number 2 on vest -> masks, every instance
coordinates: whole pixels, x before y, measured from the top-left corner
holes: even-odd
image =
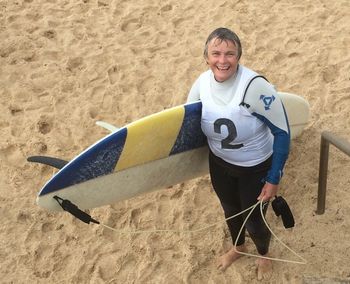
[[[221,134],[221,126],[224,125],[227,127],[228,132],[228,136],[224,139],[221,141],[221,145],[222,149],[238,149],[244,146],[241,142],[241,144],[237,144],[233,145],[229,143],[233,142],[236,138],[237,136],[237,132],[235,124],[231,121],[231,120],[223,118],[219,118],[221,119],[217,119],[214,123],[214,132],[217,133]]]

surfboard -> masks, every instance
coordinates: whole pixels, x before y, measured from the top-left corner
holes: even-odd
[[[309,116],[310,108],[309,103],[303,98],[299,96],[289,93],[283,92],[279,92],[285,108],[289,120],[290,128],[291,139],[298,137],[302,132],[306,126],[309,120]]]
[[[202,102],[194,102],[171,108],[135,121],[119,129],[115,128],[109,130],[113,132],[98,141],[67,163],[63,163],[59,171],[43,186],[37,197],[37,204],[46,209],[55,211],[62,210],[55,197],[67,199],[82,209],[88,209],[115,203],[145,193],[167,187],[204,175],[208,173],[208,149],[205,137],[201,130],[200,123]],[[297,137],[308,123],[309,111],[309,105],[306,100],[299,96],[288,93],[279,93],[285,107],[289,119],[291,138]]]

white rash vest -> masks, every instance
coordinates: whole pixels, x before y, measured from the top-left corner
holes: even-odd
[[[252,81],[252,79],[258,77],[257,73],[239,64],[236,75],[221,83],[215,80],[213,72],[209,70],[201,74],[192,87],[186,102],[201,100],[202,104],[202,112],[201,125],[203,133],[207,136],[209,147],[214,154],[229,163],[240,166],[247,167],[254,166],[266,160],[274,153],[271,170],[266,180],[277,185],[282,175],[282,170],[288,155],[289,147],[289,128],[288,123],[281,100],[272,85],[262,78]],[[276,135],[286,136],[281,143],[276,143]],[[243,99],[249,101],[248,107],[241,104]],[[262,98],[261,90],[266,94],[265,101]],[[271,97],[274,101],[266,99]]]

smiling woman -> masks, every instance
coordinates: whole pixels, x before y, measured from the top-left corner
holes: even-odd
[[[241,45],[238,37],[232,37],[232,40],[225,39],[224,36],[230,38],[224,34],[220,37],[215,34],[217,33],[213,33],[208,38],[205,48],[204,55],[209,66],[214,74],[214,78],[219,82],[223,82],[229,78],[237,72],[238,64],[241,54]]]
[[[227,28],[218,28],[209,35],[204,48],[204,57],[210,69],[200,75],[192,87],[188,96],[187,102],[200,100],[202,102],[201,127],[208,140],[209,150],[209,166],[212,185],[224,210],[226,218],[236,214],[254,204],[257,200],[268,201],[276,195],[284,166],[288,156],[290,137],[288,122],[281,99],[272,85],[268,83],[266,79],[255,72],[239,64],[242,52],[240,40],[236,34]],[[244,217],[227,221],[234,247],[220,258],[218,266],[223,271],[241,256],[240,252],[246,251],[245,242],[245,231],[238,231],[243,225]],[[261,256],[268,256],[270,239],[271,235],[257,209],[250,217],[245,225],[258,251]],[[258,262],[258,278],[269,278],[272,273],[272,264],[269,259],[261,258]],[[262,96],[270,99],[268,107],[265,106]]]
[[[214,74],[214,78],[219,82],[223,82],[229,78],[236,73],[238,65],[237,47],[234,43],[229,41],[225,41],[215,38],[209,43],[208,50],[207,64],[209,65],[212,70]]]

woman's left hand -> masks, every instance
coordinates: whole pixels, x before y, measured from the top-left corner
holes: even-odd
[[[276,196],[278,189],[278,185],[276,185],[266,182],[263,188],[262,189],[261,193],[257,199],[260,201],[268,201],[275,196]]]

